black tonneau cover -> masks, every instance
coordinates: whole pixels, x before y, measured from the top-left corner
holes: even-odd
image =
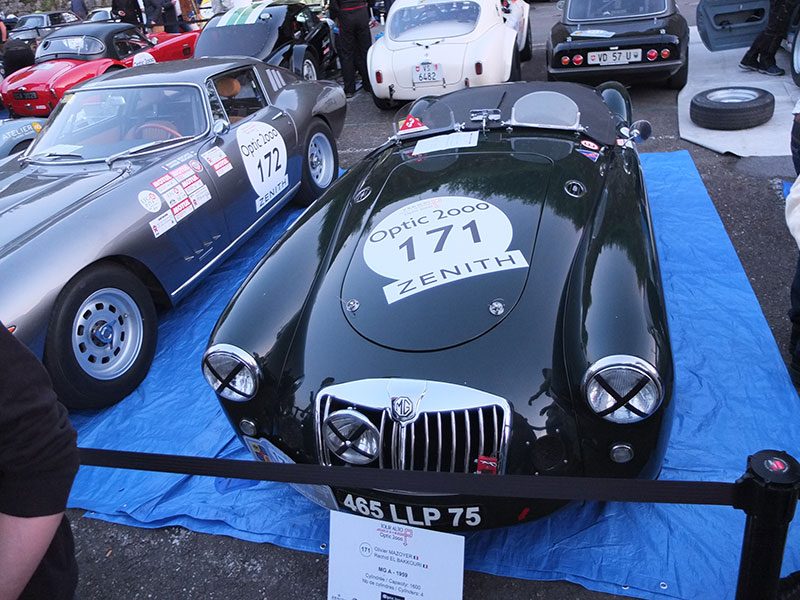
[[[520,82],[493,86],[469,88],[441,96],[438,101],[445,103],[452,111],[456,123],[464,123],[470,128],[470,111],[478,109],[500,109],[502,121],[510,121],[513,104],[524,95],[539,91],[548,91],[557,92],[570,98],[576,103],[580,112],[580,121],[587,135],[602,145],[610,145],[616,143],[617,133],[612,114],[600,95],[594,88],[576,83],[554,82]],[[417,115],[424,122],[424,116]]]

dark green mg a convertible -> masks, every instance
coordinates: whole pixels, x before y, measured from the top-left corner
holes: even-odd
[[[659,474],[672,421],[673,366],[659,269],[646,192],[635,144],[650,135],[648,122],[631,123],[629,98],[619,83],[593,88],[567,83],[518,83],[470,89],[417,101],[398,118],[396,135],[357,165],[302,215],[241,286],[214,329],[201,367],[238,435],[258,460],[459,473],[653,478]],[[492,500],[460,495],[423,495],[394,491],[304,486],[301,491],[327,507],[403,523],[447,530],[499,526],[528,520],[556,509],[560,503],[531,500]]]

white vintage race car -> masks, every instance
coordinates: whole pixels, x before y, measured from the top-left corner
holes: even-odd
[[[395,100],[406,101],[429,95],[437,95],[472,86],[493,84],[520,79],[520,63],[531,58],[532,44],[529,22],[530,6],[523,0],[395,0],[387,16],[386,32],[369,50],[367,61],[374,101],[379,108],[389,109]]]

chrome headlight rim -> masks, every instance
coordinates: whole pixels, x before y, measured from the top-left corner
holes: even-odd
[[[367,416],[356,410],[350,409],[345,409],[332,412],[326,417],[322,423],[321,433],[322,441],[328,452],[344,462],[357,466],[364,466],[376,461],[379,457],[381,451],[380,438],[380,433],[375,425]],[[364,427],[365,431],[354,440],[350,439],[348,444],[348,439],[335,424],[335,420],[344,418],[353,421]],[[358,448],[357,444],[369,432],[375,443],[375,455],[367,455]],[[340,443],[337,448],[333,448],[329,442],[330,437],[326,434],[330,431],[339,438]],[[354,458],[350,452],[356,453]],[[349,459],[345,454],[351,455]]]
[[[621,421],[610,417],[620,408],[606,415],[601,416],[604,420],[621,425],[629,425],[643,422],[656,414],[663,403],[664,397],[664,388],[659,374],[656,368],[646,360],[632,355],[609,355],[596,361],[586,370],[581,383],[581,392],[586,403],[595,416],[600,416],[599,412],[595,411],[589,399],[589,385],[598,374],[616,368],[623,368],[633,370],[646,377],[656,388],[657,401],[650,413],[635,420]]]
[[[204,353],[201,363],[201,367],[205,380],[213,390],[215,394],[227,400],[235,402],[245,402],[250,400],[255,397],[258,392],[261,375],[261,370],[253,356],[246,351],[236,346],[225,343],[211,345]],[[225,390],[221,390],[216,386],[211,383],[206,375],[206,369],[207,367],[220,382],[224,380],[222,379],[209,362],[210,356],[219,354],[224,355],[238,361],[244,368],[248,369],[254,382],[252,394],[245,394],[238,390],[231,388],[229,389],[241,398],[232,398],[222,394]]]

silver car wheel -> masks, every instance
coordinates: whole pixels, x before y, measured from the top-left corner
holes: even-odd
[[[723,88],[710,93],[707,96],[710,101],[725,103],[737,103],[748,102],[756,99],[759,95],[757,91],[749,88],[740,88],[732,87],[730,88]]]
[[[309,143],[307,158],[309,170],[312,179],[317,187],[324,190],[330,185],[334,177],[334,162],[333,149],[330,141],[325,134],[319,132],[314,134]]]
[[[103,288],[92,293],[81,305],[73,322],[71,341],[74,354],[79,365],[90,376],[100,380],[110,380],[118,378],[132,366],[140,352],[143,338],[143,321],[141,311],[132,297],[122,290],[114,288]]]
[[[795,33],[792,51],[792,67],[793,75],[797,74],[800,75],[800,30]]]
[[[307,58],[303,61],[302,71],[303,79],[307,81],[313,81],[317,80],[317,73],[316,68],[312,60]]]

